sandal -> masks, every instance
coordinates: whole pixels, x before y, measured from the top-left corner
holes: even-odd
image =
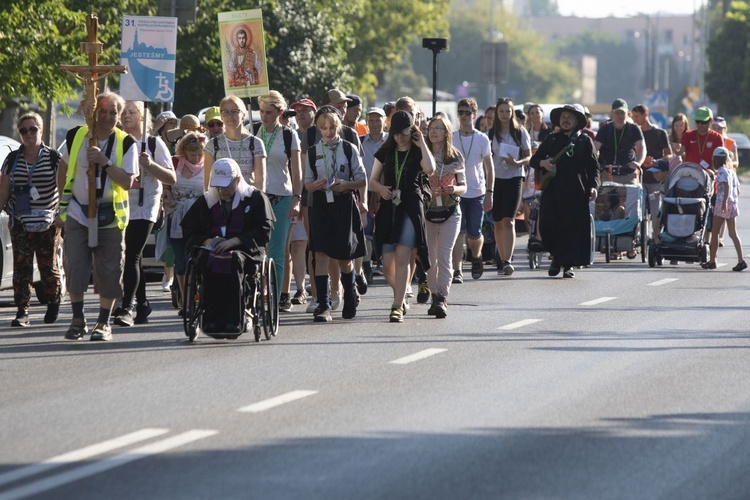
[[[399,323],[403,323],[403,311],[402,307],[395,306],[391,308],[390,318],[389,320],[390,322]]]
[[[81,318],[73,318],[70,326],[67,331],[65,335],[65,339],[72,340],[81,340],[88,330],[85,320]]]
[[[742,271],[747,268],[747,265],[745,261],[744,260],[742,261],[732,268],[732,270],[738,272]]]

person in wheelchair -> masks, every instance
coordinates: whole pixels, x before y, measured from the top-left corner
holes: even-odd
[[[188,252],[197,261],[197,268],[203,277],[203,331],[208,334],[215,333],[241,333],[244,325],[245,301],[247,296],[242,292],[246,277],[253,277],[259,272],[274,223],[273,211],[266,195],[246,182],[236,161],[230,158],[221,158],[214,163],[211,170],[208,191],[199,197],[181,222]],[[255,280],[249,278],[250,289],[247,293],[253,296]]]

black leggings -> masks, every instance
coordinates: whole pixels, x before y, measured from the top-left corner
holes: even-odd
[[[147,220],[130,220],[125,232],[125,261],[123,275],[123,306],[127,308],[132,305],[134,295],[136,296],[138,305],[146,302],[146,281],[141,279],[142,273],[142,256],[146,243],[148,237],[152,230],[154,223]]]

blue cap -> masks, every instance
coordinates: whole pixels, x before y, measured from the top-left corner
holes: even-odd
[[[654,163],[652,167],[647,170],[650,172],[655,173],[664,172],[668,172],[669,170],[669,162],[666,160],[660,159]]]

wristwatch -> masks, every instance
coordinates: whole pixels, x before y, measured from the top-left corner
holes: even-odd
[[[102,170],[106,171],[106,169],[113,165],[113,163],[111,159],[108,159],[107,163],[102,167]]]

